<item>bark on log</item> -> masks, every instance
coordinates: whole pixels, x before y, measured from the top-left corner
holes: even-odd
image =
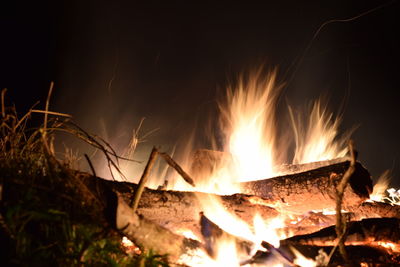
[[[320,212],[309,212],[294,218],[297,223],[290,223],[284,228],[277,230],[281,233],[283,233],[287,236],[291,236],[309,234],[330,226],[335,225],[336,221],[336,214],[331,214],[327,215]],[[349,208],[347,212],[342,214],[346,219],[346,221],[359,221],[363,219],[372,218],[395,218],[400,219],[400,206],[381,202],[365,202],[358,206]]]
[[[145,188],[140,201],[137,212],[155,223],[167,228],[175,233],[182,232],[182,230],[189,230],[194,233],[197,237],[201,236],[199,224],[200,217],[199,214],[203,210],[199,202],[199,198],[204,198],[210,196],[214,196],[220,199],[222,204],[227,211],[236,215],[241,219],[252,226],[254,216],[258,213],[265,219],[276,217],[280,214],[274,209],[268,206],[253,204],[246,195],[238,194],[227,196],[218,196],[210,194],[202,193],[155,190]],[[123,194],[124,199],[128,201],[131,197],[137,186],[138,185],[126,182],[109,181],[100,178],[96,178],[97,181],[114,190]]]
[[[347,228],[346,245],[359,245],[380,246],[384,243],[391,243],[398,246],[393,249],[400,251],[400,219],[392,218],[374,218],[370,219],[366,219],[359,221],[355,221],[347,223]],[[335,246],[337,241],[337,237],[335,229],[335,226],[331,226],[311,234],[294,236],[281,241],[282,245],[298,244],[303,245],[326,246]]]
[[[329,255],[333,248],[335,247],[331,246],[318,246],[302,245],[297,244],[293,245],[287,246],[284,245],[279,248],[290,253],[292,248],[294,248],[307,258],[315,259],[318,258],[317,262],[318,266],[334,267],[341,266],[360,266],[360,263],[365,263],[361,266],[388,267],[399,266],[400,262],[400,255],[391,253],[387,250],[382,248],[377,247],[363,246],[346,246],[346,249],[351,257],[351,262],[344,262],[343,259],[338,250],[335,251],[328,265],[324,264],[322,255],[321,250],[325,255]]]
[[[169,261],[172,262],[177,263],[183,255],[195,255],[197,251],[203,249],[202,244],[195,240],[189,239],[177,234],[173,233],[167,229],[135,213],[126,203],[121,196],[118,196],[118,204],[116,214],[116,228],[120,231],[129,239],[135,243],[141,246],[141,248],[152,249],[157,254],[162,255],[166,255]]]
[[[391,218],[396,218],[400,219],[400,205],[392,205],[387,203],[381,202],[365,202],[361,204],[361,205],[353,207],[349,207],[349,209],[347,209],[356,215],[353,217],[359,220],[365,218],[378,218],[382,217]]]
[[[282,209],[294,212],[303,213],[312,210],[330,209],[334,210],[336,206],[336,186],[343,176],[350,163],[346,161],[304,172],[262,180],[241,183],[242,189],[242,193],[260,197],[265,200],[264,204],[279,205]],[[361,164],[357,162],[356,169],[349,182],[349,186],[347,186],[344,195],[342,206],[344,209],[360,205],[363,201],[369,198],[369,195],[372,191],[372,181],[368,172]]]

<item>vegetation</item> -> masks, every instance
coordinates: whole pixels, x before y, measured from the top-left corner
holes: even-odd
[[[67,115],[48,111],[48,105],[51,92],[51,87],[45,110],[31,110],[20,119],[15,109],[4,105],[5,89],[1,95],[0,144],[0,237],[1,243],[0,256],[3,266],[107,266],[167,266],[162,257],[148,252],[139,256],[128,252],[121,246],[121,236],[103,216],[104,201],[94,194],[80,181],[76,171],[72,170],[71,165],[75,159],[66,156],[62,161],[55,156],[54,147],[54,135],[57,131],[68,132],[103,151],[109,161],[110,166],[118,167],[118,157],[109,145],[100,138],[88,134],[70,121]],[[40,127],[32,128],[28,127],[29,120],[34,113],[44,113],[44,122]],[[50,120],[49,115],[56,115]]]

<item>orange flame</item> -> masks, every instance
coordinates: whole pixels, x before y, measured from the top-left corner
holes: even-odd
[[[276,121],[276,110],[278,95],[282,86],[276,86],[276,70],[264,77],[261,69],[247,77],[240,77],[237,86],[227,88],[226,102],[218,104],[221,112],[220,121],[224,138],[224,146],[223,151],[231,156],[232,160],[223,161],[205,181],[197,181],[195,191],[200,191],[221,194],[240,193],[238,182],[269,178],[280,174],[277,172],[282,155],[288,155],[289,145],[279,146],[277,130]],[[338,127],[341,120],[335,117],[316,101],[308,118],[302,121],[300,116],[295,117],[290,108],[296,146],[293,163],[305,163],[331,159],[345,156],[347,149],[345,145],[345,139],[337,139]],[[254,225],[250,226],[225,210],[218,198],[209,196],[199,197],[204,214],[222,229],[231,234],[253,242],[255,250],[263,239],[277,247],[281,239],[285,237],[278,233],[277,229],[283,227],[284,220],[279,218],[265,221],[259,216],[254,217]],[[198,251],[193,255],[187,255],[181,259],[183,263],[193,266],[239,266],[240,260],[236,250],[236,245],[233,240],[220,240],[216,259],[211,259],[202,251]],[[180,184],[181,179],[174,179],[178,183],[169,184],[170,188],[176,190],[194,190],[184,183]],[[302,266],[314,266],[313,261],[303,257],[297,253],[298,264]]]

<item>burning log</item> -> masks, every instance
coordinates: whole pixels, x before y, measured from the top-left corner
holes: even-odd
[[[241,183],[242,192],[240,193],[262,197],[265,205],[276,205],[289,211],[303,213],[312,210],[316,210],[329,209],[334,210],[336,206],[336,187],[349,166],[349,161],[345,158],[338,158],[338,159],[295,165],[282,165],[274,171],[285,175],[262,180]],[[350,179],[349,184],[344,193],[343,208],[358,206],[367,199],[372,191],[372,181],[369,173],[361,164],[357,162],[355,172]],[[223,165],[225,166],[234,164],[233,156],[228,153],[202,149],[195,152],[191,169],[192,176],[197,178],[208,177],[216,169]]]
[[[217,169],[221,166],[235,164],[231,153],[212,150],[204,149],[200,149],[193,153],[193,158],[191,168],[191,173],[193,177],[203,178],[204,177],[209,177],[215,169]],[[279,166],[275,169],[275,173],[279,173],[287,175],[290,174],[294,174],[311,170],[347,161],[347,158],[338,158],[329,160],[300,164],[284,164]],[[255,177],[246,177],[250,179]]]
[[[295,245],[286,246],[284,245],[279,248],[290,253],[293,247],[294,248],[307,258],[316,259],[317,266],[335,267],[338,266],[397,266],[400,262],[400,257],[391,253],[387,250],[379,247],[361,246],[346,246],[346,249],[351,257],[350,263],[344,261],[338,250],[335,251],[330,258],[328,256],[333,249],[336,249],[332,246],[316,246],[295,244]]]
[[[177,262],[182,255],[194,255],[196,250],[202,249],[201,243],[195,240],[186,238],[180,235],[173,233],[167,229],[135,213],[125,202],[121,196],[118,196],[118,203],[116,213],[116,227],[126,236],[136,244],[139,244],[142,248],[151,249],[156,253],[163,255],[167,255],[169,261]]]
[[[382,247],[386,244],[393,244],[393,250],[396,252],[400,252],[400,219],[392,218],[374,218],[370,219],[364,219],[360,221],[347,222],[347,235],[345,245],[369,246],[375,246]],[[281,245],[294,245],[298,244],[302,245],[325,246],[335,246],[337,241],[337,235],[335,230],[335,226],[331,226],[310,234],[294,236],[290,238],[281,241]]]
[[[341,179],[348,168],[350,162],[346,161],[304,172],[277,177],[263,180],[241,183],[242,189],[242,193],[254,195],[263,198],[265,204],[278,205],[282,208],[294,212],[303,213],[312,210],[335,209],[336,205],[336,186]],[[355,171],[349,181],[349,185],[345,188],[342,207],[345,208],[357,206],[367,199],[372,191],[372,181],[369,173],[361,164],[357,162]]]
[[[378,218],[383,217],[392,218],[396,218],[400,219],[400,205],[392,205],[387,203],[381,202],[365,202],[360,205],[355,207],[349,207],[349,211],[353,212],[355,215],[354,217],[359,219],[366,218]]]
[[[175,191],[153,190],[146,187],[142,193],[137,212],[155,223],[167,228],[172,231],[177,232],[184,230],[189,230],[197,236],[201,236],[198,225],[199,217],[201,210],[201,206],[199,202],[199,198],[206,197],[210,195],[220,198],[222,204],[227,211],[236,215],[241,219],[251,225],[254,217],[256,213],[260,214],[263,218],[269,218],[276,217],[279,213],[274,209],[267,206],[254,204],[248,200],[248,196],[240,194],[225,196],[218,196],[211,194],[196,192],[185,192]],[[87,174],[82,174],[86,179],[95,181],[122,194],[123,198],[128,202],[132,197],[132,192],[135,192],[137,185],[133,183],[110,181],[99,178],[94,178]]]

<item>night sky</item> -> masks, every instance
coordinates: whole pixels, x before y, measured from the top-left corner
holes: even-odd
[[[158,2],[89,0],[85,1],[55,1],[49,2],[31,1],[0,4],[0,88],[8,88],[7,101],[15,104],[22,113],[38,100],[44,103],[50,81],[56,82],[51,110],[72,114],[75,120],[84,128],[104,136],[118,148],[123,146],[142,117],[146,117],[143,128],[143,133],[158,128],[141,147],[142,152],[148,154],[152,145],[158,145],[167,150],[174,145],[185,146],[187,135],[193,131],[201,132],[210,115],[215,114],[216,100],[220,91],[239,74],[263,65],[266,70],[278,67],[278,79],[286,84],[281,96],[279,110],[286,110],[287,105],[302,106],[321,96],[327,96],[329,109],[343,115],[342,130],[358,127],[353,135],[359,154],[359,158],[375,177],[390,168],[393,174],[393,185],[400,186],[400,121],[398,65],[400,61],[399,24],[399,1],[230,1],[226,2],[162,1]],[[378,9],[352,21],[331,23],[323,27],[317,36],[313,37],[320,26],[329,20],[351,18],[374,8]]]

